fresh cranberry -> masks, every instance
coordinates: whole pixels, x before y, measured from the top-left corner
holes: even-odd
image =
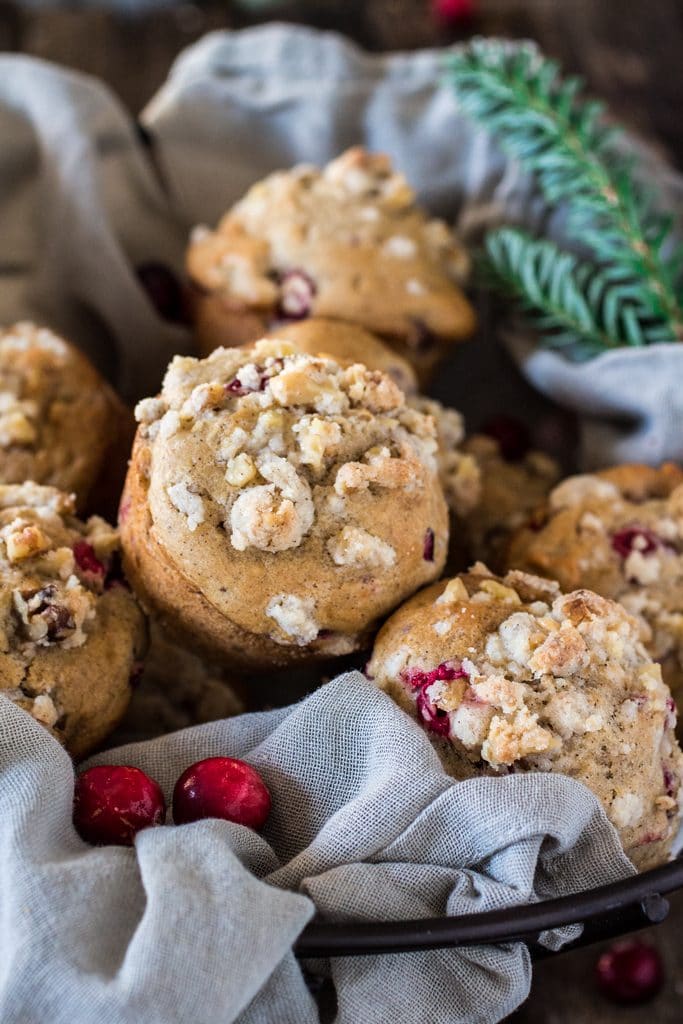
[[[105,766],[92,767],[76,778],[74,800],[73,821],[77,831],[84,840],[94,845],[132,845],[136,834],[143,829],[164,823],[166,812],[164,796],[158,784],[138,768],[126,766]]]
[[[176,824],[183,824],[206,818],[218,818],[234,822],[258,830],[264,825],[271,808],[271,798],[268,790],[258,773],[250,766],[242,761],[227,757],[212,757],[195,763],[184,772],[177,781],[173,795],[173,816]]]
[[[499,445],[502,457],[506,460],[512,462],[521,460],[528,452],[531,446],[531,441],[528,429],[524,423],[516,418],[502,414],[488,419],[481,427],[482,433],[494,439]]]
[[[423,544],[423,558],[425,561],[432,562],[434,561],[435,535],[433,529],[428,528],[426,532]]]
[[[417,691],[416,696],[416,706],[421,720],[429,731],[442,735],[448,735],[450,726],[449,717],[447,712],[435,706],[427,690],[437,681],[450,681],[460,678],[468,678],[467,674],[459,665],[447,662],[443,662],[434,669],[427,671],[416,669],[409,669],[403,673],[403,677],[413,691]]]
[[[622,559],[626,559],[635,549],[644,555],[649,555],[658,549],[661,543],[659,537],[646,527],[635,525],[630,525],[612,534],[611,543],[612,547]]]
[[[174,272],[162,263],[154,262],[149,262],[136,267],[136,273],[139,281],[157,312],[162,319],[175,323],[186,323],[186,313],[182,288]]]
[[[634,940],[626,940],[614,944],[611,948],[601,955],[596,966],[596,977],[598,986],[604,995],[616,1002],[623,1003],[638,1003],[650,999],[660,991],[664,982],[664,973],[661,958],[656,949],[645,942]]]
[[[83,539],[80,539],[74,543],[72,550],[77,567],[84,573],[104,577],[106,572],[104,564],[96,557],[95,552],[90,543]]]
[[[309,275],[301,270],[292,270],[282,274],[279,279],[280,289],[280,300],[278,308],[278,313],[283,319],[294,320],[304,319],[310,314],[314,298],[317,292],[316,284]]]
[[[226,392],[231,395],[237,397],[242,397],[248,394],[258,391],[264,391],[268,382],[268,378],[262,374],[259,379],[258,387],[257,388],[244,385],[238,377],[235,377],[224,386]],[[262,367],[258,367],[260,372]]]

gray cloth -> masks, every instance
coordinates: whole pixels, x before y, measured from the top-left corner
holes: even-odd
[[[273,810],[262,836],[240,826],[214,820],[141,832],[134,849],[87,847],[70,824],[74,769],[60,746],[24,712],[0,697],[0,848],[2,853],[0,1018],[4,1024],[230,1024],[314,1024],[319,1016],[290,946],[317,909],[327,920],[384,920],[492,910],[577,891],[629,875],[633,871],[596,799],[580,784],[566,777],[533,774],[455,783],[445,775],[423,730],[357,672],[335,679],[296,706],[200,726],[150,742],[118,748],[88,762],[134,764],[158,779],[168,799],[179,773],[200,757],[223,755],[243,757],[262,774],[273,796]],[[489,1024],[509,1014],[527,995],[531,976],[527,947],[517,945],[346,959],[308,965],[315,973],[331,973],[338,995],[337,1024],[382,1024],[403,1019],[413,1024]]]

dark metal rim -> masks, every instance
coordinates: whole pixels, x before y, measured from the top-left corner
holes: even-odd
[[[615,883],[555,899],[506,909],[460,916],[393,921],[332,923],[315,919],[301,934],[295,946],[296,955],[301,958],[352,956],[408,952],[496,943],[526,942],[537,959],[549,954],[539,943],[539,937],[546,930],[579,923],[585,925],[581,939],[563,946],[565,950],[662,922],[668,912],[668,904],[663,896],[683,887],[683,859],[678,859],[666,865]]]

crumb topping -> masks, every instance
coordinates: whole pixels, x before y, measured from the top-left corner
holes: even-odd
[[[247,305],[278,319],[297,320],[309,316],[339,316],[343,302],[347,320],[362,322],[387,301],[386,288],[401,302],[404,319],[425,322],[434,317],[436,327],[456,336],[472,327],[472,316],[458,288],[469,276],[469,257],[445,221],[427,218],[402,174],[394,171],[388,158],[357,147],[347,151],[322,169],[307,164],[273,174],[257,184],[224,216],[215,231],[203,226],[192,233],[187,258],[189,275],[205,289],[222,294],[237,308]],[[368,299],[368,287],[381,283],[382,291]],[[353,267],[364,269],[359,279]]]
[[[32,693],[28,680],[30,666],[41,648],[75,649],[84,645],[95,618],[98,599],[107,586],[107,577],[118,547],[118,534],[104,520],[93,516],[84,524],[74,515],[74,498],[52,488],[29,483],[24,485],[0,485],[0,664],[4,675],[3,692],[29,710],[35,718],[51,728],[57,724],[63,712],[50,692]]]
[[[657,470],[629,465],[601,473],[569,477],[551,492],[546,508],[538,514],[533,529],[521,529],[514,539],[507,561],[557,577],[566,589],[583,585],[623,604],[640,622],[641,635],[653,657],[662,662],[673,684],[683,673],[683,473],[669,465]]]
[[[404,395],[389,377],[358,364],[343,366],[330,359],[299,353],[289,342],[265,339],[246,349],[217,350],[207,361],[176,357],[169,368],[160,397],[140,402],[135,412],[144,436],[164,447],[198,443],[202,459],[211,459],[213,485],[198,490],[187,470],[165,488],[171,506],[183,515],[187,530],[219,527],[227,532],[233,549],[278,552],[299,547],[317,520],[315,494],[340,497],[374,488],[410,492],[435,471],[436,433],[431,418],[406,407]],[[343,500],[337,509],[337,526],[326,545],[334,565],[390,567],[396,558],[391,546],[346,520],[348,512]],[[328,500],[328,512],[336,507]]]
[[[410,708],[428,731],[447,741],[464,763],[484,763],[490,771],[539,770],[569,771],[591,784],[590,773],[615,757],[604,799],[610,820],[619,828],[641,827],[646,816],[664,810],[664,799],[670,815],[677,816],[682,759],[674,738],[675,711],[668,688],[663,684],[660,666],[651,660],[642,643],[637,621],[616,603],[585,589],[562,595],[556,584],[517,570],[500,579],[478,564],[468,573],[433,588],[397,612],[393,637],[391,619],[380,635],[369,668],[369,676]],[[629,775],[620,762],[649,736],[654,750],[646,750],[639,785],[625,786],[620,774]],[[616,721],[622,740],[617,753],[613,734]],[[649,784],[655,789],[648,801],[643,792]]]

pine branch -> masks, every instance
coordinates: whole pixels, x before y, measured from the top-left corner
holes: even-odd
[[[620,346],[642,346],[668,340],[666,326],[659,321],[651,319],[639,304],[639,290],[612,269],[602,269],[567,252],[548,240],[536,240],[517,228],[501,228],[488,234],[480,268],[483,278],[500,293],[516,302],[543,334],[551,347],[578,348],[578,354],[591,355]]]
[[[683,310],[676,290],[683,260],[679,250],[666,257],[672,221],[653,211],[651,197],[635,183],[630,162],[621,157],[614,144],[616,132],[603,126],[601,104],[579,100],[580,79],[560,77],[557,65],[529,47],[513,49],[497,42],[476,39],[469,47],[449,58],[448,69],[464,111],[497,137],[503,149],[519,160],[522,166],[534,175],[548,204],[568,203],[568,231],[586,248],[591,249],[598,264],[614,267],[618,277],[629,282],[639,315],[660,322],[660,332],[670,340],[683,339]]]

